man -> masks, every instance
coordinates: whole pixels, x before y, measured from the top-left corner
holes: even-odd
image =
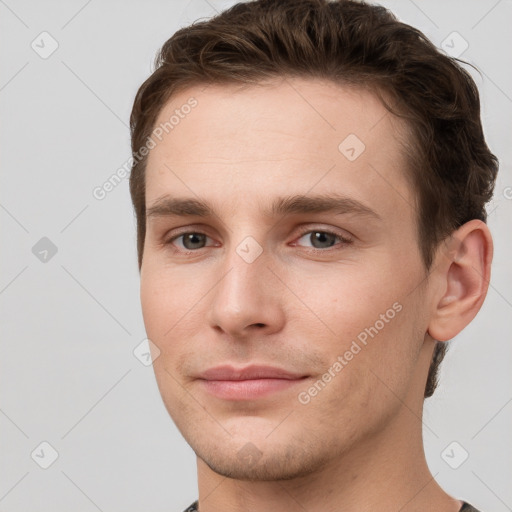
[[[484,206],[491,198],[498,166],[483,137],[477,88],[468,73],[434,47],[420,32],[400,22],[381,7],[343,0],[262,0],[239,4],[211,19],[180,30],[161,48],[156,70],[137,92],[131,118],[134,163],[129,183],[137,219],[142,308],[159,388],[169,414],[197,456],[199,500],[187,510],[205,512],[236,511],[427,511],[448,512],[476,510],[470,505],[447,494],[433,479],[425,460],[422,438],[423,399],[433,394],[446,344],[476,316],[487,293],[493,249]]]

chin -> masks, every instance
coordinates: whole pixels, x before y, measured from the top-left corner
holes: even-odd
[[[277,445],[267,445],[260,451],[255,444],[249,441],[239,447],[230,449],[229,445],[225,444],[221,447],[208,445],[204,450],[191,445],[198,458],[202,460],[211,470],[218,474],[229,478],[246,481],[269,481],[290,480],[306,476],[322,468],[327,461],[328,455],[312,449],[304,450],[296,445],[285,445],[281,442]]]

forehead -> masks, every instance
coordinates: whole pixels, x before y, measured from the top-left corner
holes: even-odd
[[[407,169],[400,140],[405,138],[405,127],[388,112],[377,97],[367,90],[315,79],[287,78],[259,85],[204,85],[192,87],[174,95],[162,109],[155,124],[160,130],[158,137],[152,137],[156,144],[148,156],[146,183],[146,205],[167,193],[182,196],[194,195],[235,211],[249,192],[254,200],[266,201],[273,195],[303,194],[310,190],[319,193],[336,191],[371,204],[373,208],[383,214],[408,210],[407,217],[412,217],[413,194],[406,176]]]

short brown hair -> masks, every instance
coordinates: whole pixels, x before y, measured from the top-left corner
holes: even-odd
[[[194,85],[238,83],[257,84],[273,78],[292,76],[327,79],[335,83],[370,88],[380,97],[388,110],[404,120],[411,134],[410,149],[407,153],[410,170],[409,177],[416,193],[416,216],[418,241],[426,271],[431,269],[435,253],[441,242],[457,228],[472,219],[487,220],[485,205],[492,197],[499,162],[486,145],[481,124],[479,94],[473,79],[454,59],[443,54],[418,30],[397,20],[393,14],[381,6],[350,0],[257,0],[238,4],[212,18],[178,30],[161,48],[155,62],[156,69],[138,90],[130,117],[133,163],[130,178],[130,191],[137,220],[137,243],[139,270],[142,264],[146,226],[145,211],[145,169],[147,157],[138,153],[152,133],[159,112],[173,94]],[[429,372],[424,397],[431,396],[437,384],[437,371],[446,350],[446,343],[437,342]]]

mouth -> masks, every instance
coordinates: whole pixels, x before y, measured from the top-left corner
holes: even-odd
[[[277,392],[288,390],[304,381],[309,376],[288,371],[281,368],[266,366],[251,366],[239,369],[227,365],[212,368],[200,374],[199,379],[200,384],[206,392],[218,398],[226,400],[253,400],[266,397]]]

